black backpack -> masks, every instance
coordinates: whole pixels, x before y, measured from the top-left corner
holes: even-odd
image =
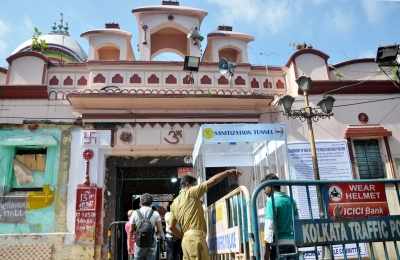
[[[153,210],[150,211],[150,213],[147,218],[144,218],[142,214],[141,215],[140,210],[136,210],[139,219],[138,223],[136,227],[136,243],[139,247],[144,248],[149,248],[153,246],[155,241],[154,237],[155,231],[155,229],[154,225],[150,222],[150,219],[153,213]]]

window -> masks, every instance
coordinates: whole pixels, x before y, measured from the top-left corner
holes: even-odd
[[[385,172],[383,162],[381,156],[379,147],[379,143],[377,139],[369,139],[365,140],[353,140],[355,151],[355,158],[357,163],[359,175],[360,179],[364,179],[385,178]]]
[[[11,179],[11,190],[37,190],[42,188],[44,184],[46,163],[47,152],[47,148],[35,147],[15,147],[15,156],[13,160],[12,174]]]

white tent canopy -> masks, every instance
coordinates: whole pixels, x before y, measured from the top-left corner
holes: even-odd
[[[287,138],[286,127],[284,124],[206,124],[201,126],[196,141],[193,152],[193,165],[202,164],[202,167],[216,167],[239,166],[252,166],[257,165],[260,161],[273,154],[273,160],[279,160],[278,155],[278,150],[285,153],[284,161],[286,158],[286,142]]]

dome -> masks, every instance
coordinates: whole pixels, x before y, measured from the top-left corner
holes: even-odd
[[[44,40],[48,44],[48,49],[43,54],[51,59],[59,59],[58,55],[61,53],[68,55],[61,57],[67,62],[82,62],[87,59],[87,55],[76,40],[69,36],[64,34],[46,34],[39,36],[39,39]],[[26,41],[20,45],[13,51],[11,55],[27,50],[32,44],[32,39]]]

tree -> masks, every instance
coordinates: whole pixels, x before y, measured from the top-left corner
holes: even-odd
[[[34,33],[32,37],[32,43],[31,47],[33,51],[41,52],[45,51],[48,47],[48,46],[45,40],[41,39],[40,38],[41,34],[42,34],[37,27],[34,27]]]

